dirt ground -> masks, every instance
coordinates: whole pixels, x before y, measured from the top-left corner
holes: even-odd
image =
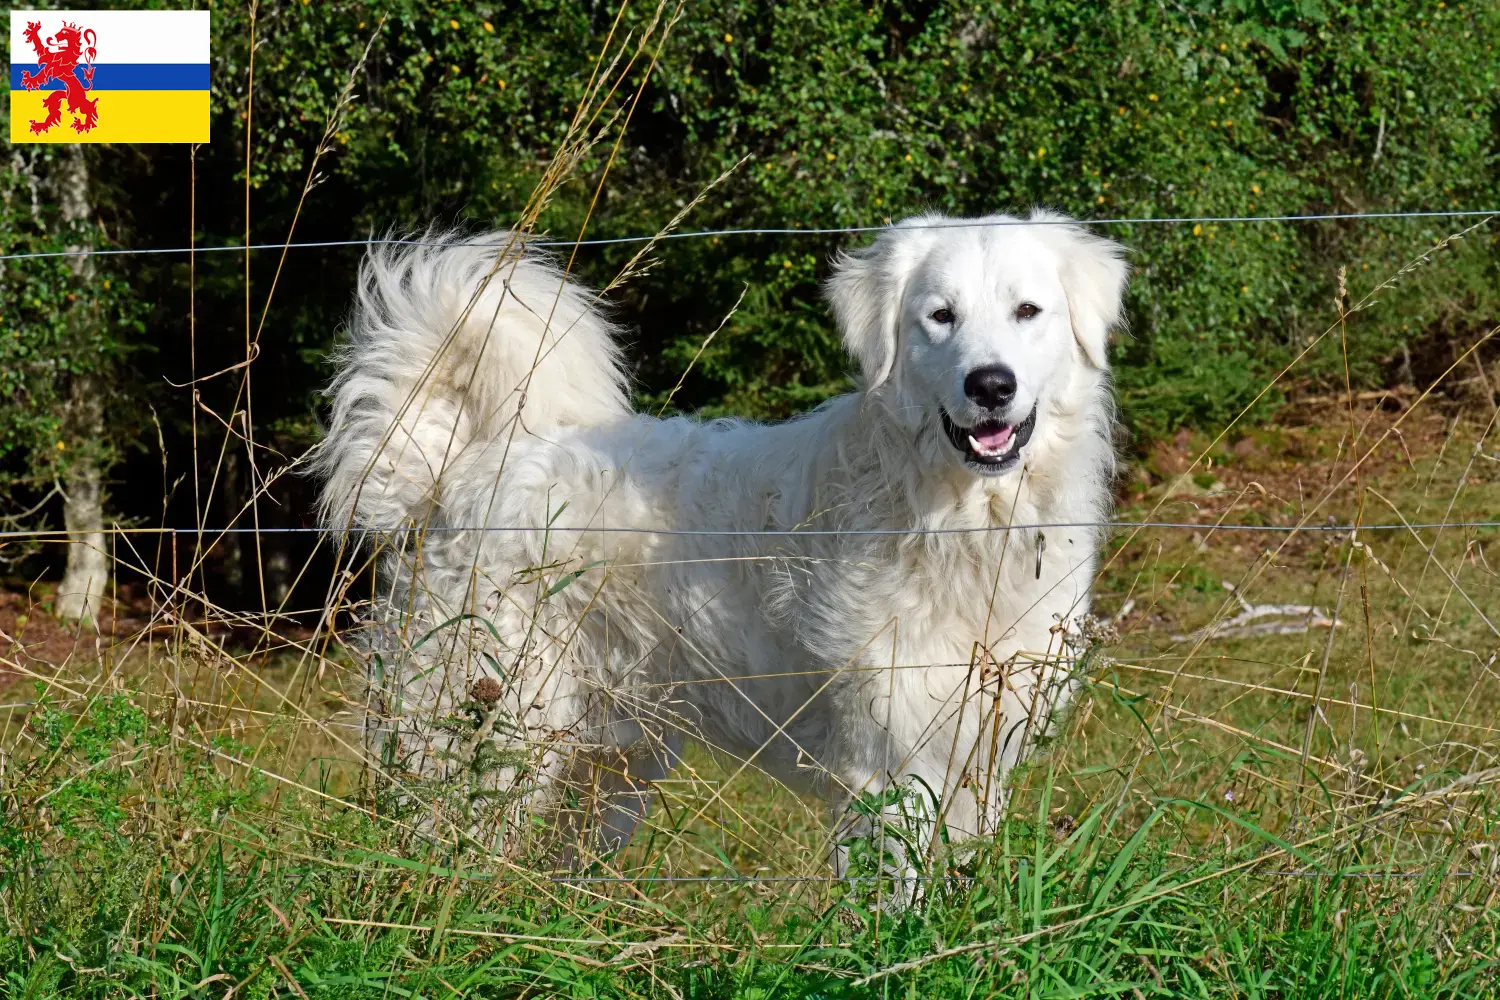
[[[104,604],[97,629],[59,620],[52,613],[56,582],[44,581],[27,586],[14,580],[0,582],[0,695],[35,675],[46,676],[86,662],[97,662],[111,651],[120,653],[147,640],[165,639],[172,631],[172,620],[155,608],[146,587],[138,581],[120,582],[116,596]],[[238,621],[230,623],[200,613],[193,624],[207,637],[228,647],[249,646],[263,636],[263,630]],[[314,631],[298,622],[279,619],[274,628],[276,639],[306,642]]]
[[[132,606],[123,600],[104,609],[98,631],[59,621],[50,612],[55,584],[39,584],[24,591],[12,585],[0,588],[0,665],[0,695],[32,674],[48,674],[78,659],[98,657],[105,647],[140,633],[149,626],[149,606]]]

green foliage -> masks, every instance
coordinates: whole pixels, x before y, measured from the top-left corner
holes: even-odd
[[[56,464],[56,454],[66,448],[61,431],[63,399],[58,392],[64,385],[57,348],[71,339],[72,326],[66,298],[75,288],[73,276],[63,259],[51,259],[10,266],[0,289],[0,399],[0,459],[11,474],[30,472],[45,481]],[[51,239],[14,238],[7,243],[18,252],[44,252],[61,248]]]
[[[1500,22],[1492,8],[1438,10],[1424,23],[1411,5],[1353,5],[1325,14],[1314,4],[1276,5],[1275,18],[1245,6],[1045,4],[870,11],[841,5],[735,11],[724,23],[743,43],[715,56],[717,28],[695,19],[676,41],[706,67],[684,86],[687,149],[718,153],[698,170],[699,181],[745,152],[757,157],[704,225],[859,225],[933,206],[962,213],[1052,204],[1082,217],[1226,216],[1494,204],[1500,192],[1494,162],[1495,59],[1475,57],[1500,38]],[[1345,262],[1382,278],[1449,224],[1395,226],[1221,225],[1113,227],[1136,259],[1127,338],[1117,356],[1127,419],[1158,432],[1188,421],[1216,424],[1235,414],[1294,353],[1330,323],[1335,268]],[[843,368],[818,312],[805,309],[831,240],[682,250],[662,271],[672,277],[722,274],[732,253],[760,262],[750,279],[759,291],[698,364],[730,405],[780,409],[789,384],[830,386]],[[1355,361],[1368,382],[1401,335],[1440,322],[1440,295],[1401,291],[1402,307],[1361,326]],[[1435,280],[1463,302],[1447,316],[1495,315],[1493,245],[1488,239]],[[673,339],[667,364],[679,367],[700,337]],[[1334,370],[1338,352],[1317,353],[1304,375]],[[1278,48],[1303,42],[1292,59],[1266,45],[1267,30],[1283,31]],[[1374,282],[1355,281],[1356,296]]]
[[[57,707],[40,681],[37,686],[39,704],[28,722],[38,752],[6,773],[14,793],[36,803],[36,808],[21,810],[9,808],[0,814],[0,865],[30,864],[49,853],[47,846],[61,839],[80,849],[96,848],[104,842],[115,846],[125,814],[123,800],[132,781],[129,765],[140,761],[145,752],[146,717],[124,694],[92,700],[82,713],[75,715]]]
[[[69,463],[81,459],[110,464],[143,419],[133,408],[130,387],[118,378],[120,364],[130,355],[145,350],[143,311],[128,282],[112,269],[91,262],[85,271],[76,256],[55,256],[5,262],[0,283],[0,496],[14,487],[45,488],[61,476]],[[14,254],[58,254],[98,245],[97,227],[65,220],[47,196],[58,179],[62,157],[51,152],[14,155],[10,170],[0,177],[0,246]],[[74,381],[90,377],[90,384],[107,395],[106,405],[114,416],[105,435],[83,433],[67,419]]]
[[[752,4],[729,1],[690,10],[672,30],[616,156],[611,135],[594,148],[542,217],[552,234],[607,237],[652,232],[717,176],[749,157],[689,218],[699,228],[864,226],[930,208],[973,214],[1050,205],[1084,217],[1196,217],[1500,206],[1496,135],[1499,11],[1486,4],[1331,4],[1286,0],[1101,5],[1066,1],[976,5]],[[341,191],[359,192],[358,222],[374,230],[459,217],[487,226],[515,219],[584,90],[613,22],[607,10],[530,1],[517,8],[444,8],[407,0],[386,21],[327,169]],[[1461,223],[1428,220],[1349,224],[1115,225],[1108,230],[1133,250],[1130,332],[1116,350],[1126,418],[1149,433],[1228,420],[1332,323],[1337,267],[1348,264],[1351,303]],[[624,290],[621,308],[638,325],[642,400],[658,405],[745,288],[744,303],[702,354],[676,403],[712,413],[789,414],[845,388],[848,365],[817,296],[837,235],[677,240],[661,249],[662,265]],[[323,4],[279,10],[257,75],[264,111],[254,183],[296,188],[332,97],[374,26],[374,13]],[[1493,230],[1482,230],[1447,259],[1382,294],[1349,341],[1354,378],[1378,384],[1403,343],[1477,330],[1499,313]],[[1342,381],[1338,338],[1326,338],[1298,370],[1299,379]],[[593,280],[608,278],[633,248],[586,252],[577,263]],[[643,82],[650,51],[622,75],[622,96]],[[651,9],[629,9],[619,30],[644,31]],[[239,80],[244,67],[231,60],[216,79]],[[223,23],[226,40],[244,33],[234,14]]]

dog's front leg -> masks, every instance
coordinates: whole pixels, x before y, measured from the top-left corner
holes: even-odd
[[[938,834],[938,801],[929,784],[918,775],[885,773],[877,779],[867,775],[856,784],[850,779],[847,786],[858,791],[840,797],[833,820],[834,837],[830,861],[837,877],[849,879],[860,894],[879,900],[882,905],[900,909],[916,903],[924,892],[934,840]]]

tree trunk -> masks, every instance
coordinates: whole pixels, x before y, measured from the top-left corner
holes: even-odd
[[[96,626],[109,579],[110,563],[104,532],[102,471],[93,448],[78,448],[65,476],[64,524],[68,534],[66,571],[58,590],[56,609],[59,618]],[[68,406],[69,437],[76,441],[100,441],[104,435],[103,408],[96,378],[91,375],[78,375],[73,379]]]
[[[71,383],[65,419],[65,439],[74,442],[73,457],[64,474],[64,524],[68,534],[66,570],[57,594],[56,615],[61,618],[96,627],[110,575],[109,553],[104,544],[103,473],[100,462],[100,449],[105,437],[102,380],[95,374],[76,374]],[[58,162],[57,187],[62,218],[65,226],[87,222],[90,212],[88,201],[89,175],[81,146],[71,146]],[[71,258],[73,270],[83,289],[90,289],[96,271],[91,255],[84,254]],[[94,313],[85,307],[78,312],[83,322],[93,321]]]

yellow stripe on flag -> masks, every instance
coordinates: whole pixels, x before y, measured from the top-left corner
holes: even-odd
[[[55,143],[91,142],[98,143],[180,143],[209,141],[210,95],[208,91],[92,91],[89,97],[98,100],[98,122],[87,134],[80,134],[72,128],[74,117],[63,100],[61,121],[44,134],[32,134],[30,124],[32,120],[44,121],[48,114],[42,103],[51,91],[11,91],[10,138],[12,143],[42,142]]]

